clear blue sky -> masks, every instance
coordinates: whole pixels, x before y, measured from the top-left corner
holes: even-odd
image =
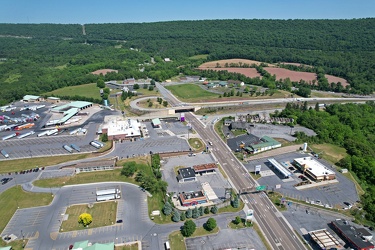
[[[158,0],[55,0],[0,0],[0,23],[77,23],[81,24],[90,23],[107,23],[150,22],[178,20],[228,19],[345,19],[375,17],[375,0],[255,0]]]

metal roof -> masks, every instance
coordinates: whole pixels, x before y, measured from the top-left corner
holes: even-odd
[[[25,95],[23,98],[23,100],[35,100],[40,98],[40,96],[30,95]]]

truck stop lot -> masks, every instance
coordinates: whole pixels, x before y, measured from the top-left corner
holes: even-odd
[[[320,201],[322,205],[327,205],[338,208],[343,208],[344,206],[343,202],[349,202],[352,204],[356,202],[359,198],[354,184],[350,180],[334,169],[325,161],[319,160],[321,163],[331,170],[335,172],[338,183],[327,184],[319,183],[321,185],[303,190],[297,190],[294,186],[292,186],[302,181],[297,177],[303,173],[299,172],[293,173],[289,179],[281,179],[278,175],[273,172],[276,170],[268,168],[268,157],[256,160],[250,161],[244,166],[251,172],[253,172],[256,165],[261,165],[261,172],[267,173],[258,180],[259,185],[263,185],[267,186],[268,190],[274,190],[282,194],[286,197],[289,197],[304,201]],[[295,153],[290,153],[274,156],[274,157],[280,164],[292,162],[294,158],[299,158],[311,155],[298,153]],[[280,185],[280,189],[276,189],[276,185]]]
[[[60,135],[45,137],[34,137],[19,139],[11,139],[4,141],[0,141],[0,148],[5,150],[9,155],[9,159],[30,158],[32,157],[49,156],[67,154],[71,154],[63,148],[64,144],[70,145],[72,143],[80,147],[81,153],[86,152],[90,152],[98,150],[88,144],[95,138],[96,124],[89,124],[88,128],[88,132],[84,135]],[[0,160],[6,159],[1,155],[0,156]],[[80,152],[74,151],[75,154]]]

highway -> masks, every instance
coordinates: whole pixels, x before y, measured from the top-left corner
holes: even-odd
[[[272,249],[289,250],[295,249],[301,250],[306,248],[296,235],[283,216],[263,192],[257,193],[247,193],[241,195],[242,200],[246,200],[249,201],[248,206],[254,210],[254,217],[264,234],[272,248]],[[212,153],[226,173],[234,188],[240,193],[247,191],[253,190],[257,184],[255,180],[253,180],[242,164],[232,153],[231,151],[216,133],[213,126],[207,126],[201,123],[200,120],[191,113],[187,113],[185,117],[190,123],[195,130],[205,142],[211,141],[213,144],[211,148]],[[181,105],[181,102],[162,86],[158,84],[159,91],[169,102],[173,106],[177,106]]]

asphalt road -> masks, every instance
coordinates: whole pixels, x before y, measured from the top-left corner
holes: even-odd
[[[261,193],[249,193],[241,196],[243,200],[251,200],[253,201],[250,206],[254,211],[254,217],[268,240],[272,248],[281,250],[292,249],[305,249],[305,248],[301,241],[297,238],[292,229],[280,213],[264,193],[260,192]],[[252,179],[247,171],[241,163],[235,157],[227,146],[215,132],[212,126],[205,127],[194,115],[190,113],[185,115],[186,117],[193,127],[202,138],[205,141],[211,141],[213,144],[211,149],[212,153],[216,158],[223,168],[236,189],[240,192],[254,190],[254,187],[257,186],[256,182]]]
[[[275,207],[265,194],[261,192],[262,193],[249,193],[240,196],[244,200],[251,200],[253,201],[250,206],[254,211],[254,216],[257,222],[267,239],[273,249],[288,250],[296,249],[297,250],[306,249],[305,247],[295,234],[292,227],[287,222],[280,212]],[[186,118],[192,125],[192,126],[205,142],[211,141],[212,143],[211,152],[216,158],[218,162],[224,169],[233,185],[240,193],[244,191],[252,191],[257,184],[251,177],[244,166],[236,158],[228,147],[215,132],[212,123],[208,126],[204,125],[198,118],[191,113],[186,113]],[[162,86],[158,84],[157,86],[161,94],[174,106],[178,106],[180,103],[171,93]]]

